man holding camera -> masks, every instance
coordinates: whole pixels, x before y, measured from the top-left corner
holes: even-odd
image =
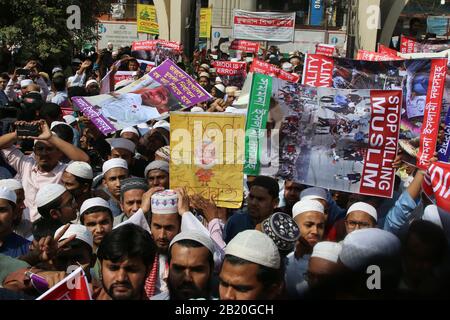
[[[30,210],[31,221],[33,222],[40,217],[36,207],[35,200],[36,195],[39,189],[48,184],[61,183],[61,178],[67,166],[59,161],[65,156],[73,161],[80,161],[89,162],[89,158],[87,154],[80,149],[69,143],[63,140],[51,132],[47,124],[44,120],[30,122],[16,122],[17,130],[0,137],[0,153],[3,157],[17,172],[18,177],[22,182],[25,195],[25,204]],[[32,139],[35,141],[32,155],[24,155],[18,148],[14,146],[18,139]]]

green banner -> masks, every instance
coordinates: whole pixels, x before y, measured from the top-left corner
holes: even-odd
[[[268,116],[272,91],[272,78],[266,75],[255,73],[253,78],[249,104],[247,115],[245,146],[245,157],[244,174],[256,176],[259,175],[260,169],[261,143],[264,138]]]

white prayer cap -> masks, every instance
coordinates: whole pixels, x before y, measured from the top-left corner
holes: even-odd
[[[80,209],[80,215],[83,215],[84,213],[85,212],[91,208],[96,207],[103,207],[108,209],[111,210],[107,201],[99,197],[94,197],[96,198],[91,198],[84,201]]]
[[[187,230],[182,232],[181,232],[175,236],[172,240],[170,244],[170,248],[176,243],[183,240],[192,240],[198,242],[204,246],[214,255],[215,249],[214,244],[210,237],[201,232],[194,230]]]
[[[376,222],[377,220],[377,212],[375,208],[371,205],[367,203],[363,202],[356,202],[349,208],[346,215],[350,214],[351,212],[358,211],[362,211],[368,214],[375,219]]]
[[[141,136],[145,135],[149,130],[150,132],[150,130],[149,126],[145,123],[142,123],[137,126],[139,132]]]
[[[65,122],[59,121],[54,121],[51,123],[50,130],[51,130],[55,127],[59,125],[63,125],[71,127]]]
[[[287,62],[285,62],[284,64],[283,62],[282,68],[284,71],[289,72],[293,71],[293,65],[291,63]]]
[[[4,179],[0,180],[0,187],[3,187],[13,191],[19,190],[23,189],[22,183],[19,180],[15,179]]]
[[[164,120],[159,120],[161,121],[156,122],[153,127],[153,129],[159,128],[163,128],[167,130],[168,131],[170,131],[170,123]]]
[[[239,110],[237,108],[230,106],[226,108],[224,112],[227,113],[239,113]]]
[[[60,67],[54,67],[52,70],[52,74],[55,74],[57,72],[61,72],[64,70]]]
[[[135,143],[128,139],[122,138],[113,138],[115,139],[110,139],[109,142],[111,146],[111,150],[116,149],[124,149],[134,154],[135,152],[136,147]]]
[[[208,71],[210,68],[211,67],[207,64],[202,64],[200,67]]]
[[[220,84],[217,84],[214,86],[215,88],[223,93],[225,93],[225,87],[222,83],[218,83]]]
[[[370,264],[374,264],[384,262],[386,258],[392,258],[399,255],[401,246],[400,241],[395,235],[390,232],[376,228],[358,229],[347,235],[342,243],[342,250],[339,256],[339,260],[346,266],[352,270],[356,271],[360,270]]]
[[[67,116],[63,116],[63,118],[68,125],[70,125],[77,121],[75,117],[72,115],[65,115]]]
[[[144,176],[147,177],[147,175],[150,171],[155,170],[159,170],[169,173],[169,163],[165,161],[161,160],[156,160],[148,164],[144,171]]]
[[[319,201],[315,200],[300,200],[294,205],[292,211],[293,215],[293,219],[294,218],[299,215],[306,212],[316,212],[324,214],[324,207]]]
[[[192,108],[191,111],[192,112],[196,113],[197,112],[204,112],[204,110],[200,107],[196,106]]]
[[[209,78],[210,77],[209,73],[205,72],[201,72],[199,75],[199,78],[204,77]]]
[[[230,62],[239,62],[239,59],[237,58],[232,58],[231,57]]]
[[[442,220],[441,220],[438,208],[436,205],[428,205],[424,210],[424,215],[423,213],[422,219],[433,223],[440,227],[442,230],[443,228]]]
[[[25,88],[34,83],[31,79],[24,79],[26,80],[22,80],[20,83],[20,87],[22,88]]]
[[[128,166],[126,161],[124,159],[118,158],[114,158],[107,161],[103,164],[102,171],[103,175],[104,175],[110,170],[116,168],[120,168],[127,169],[128,171]]]
[[[71,224],[69,227],[60,239],[59,241],[61,241],[69,238],[74,235],[76,235],[76,239],[78,239],[85,242],[86,243],[93,249],[93,236],[91,232],[84,225],[76,224]],[[62,231],[65,226],[66,225],[64,225],[57,229],[55,233],[55,237]]]
[[[85,86],[86,88],[92,84],[97,84],[98,86],[98,82],[96,80],[92,79],[87,81]]]
[[[60,197],[63,193],[67,191],[65,187],[59,184],[48,184],[44,186],[37,192],[35,200],[36,205],[38,208],[46,205]]]
[[[314,257],[323,259],[332,262],[337,263],[339,255],[342,249],[342,245],[338,243],[326,241],[325,241],[317,243],[314,247],[311,257],[311,258]]]
[[[235,97],[239,97],[241,95],[242,91],[243,90],[236,90],[234,94]]]
[[[14,191],[8,188],[4,187],[0,187],[0,199],[2,199],[10,201],[16,204],[17,198],[17,197]]]
[[[237,234],[228,244],[225,248],[225,254],[234,256],[259,265],[265,266],[269,268],[276,269],[280,268],[280,257],[278,248],[270,237],[260,231],[254,230],[247,230]]]
[[[178,214],[178,196],[176,192],[172,190],[163,190],[165,191],[158,192],[152,195],[151,200],[151,208],[152,214]]]
[[[133,127],[130,127],[126,128],[121,131],[121,136],[124,133],[133,133],[137,135],[138,137],[139,135],[139,133],[137,129]]]
[[[327,201],[327,192],[325,189],[317,187],[311,187],[302,191],[300,195],[300,199],[303,200],[315,200],[319,199]]]
[[[77,177],[89,180],[93,180],[93,172],[92,168],[88,163],[79,161],[74,161],[68,165],[65,171],[66,171]]]
[[[227,86],[225,90],[226,94],[231,95],[235,93],[238,89],[238,87],[234,86]]]
[[[215,82],[217,83],[215,84],[221,83],[222,85],[223,82],[221,78],[220,77],[216,77]]]

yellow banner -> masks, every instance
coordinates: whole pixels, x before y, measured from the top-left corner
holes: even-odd
[[[137,4],[137,29],[138,33],[159,34],[159,27],[157,19],[156,10],[154,5]]]
[[[215,113],[212,115],[181,112],[173,112],[170,116],[171,129],[170,142],[171,153],[170,170],[170,189],[186,188],[190,196],[197,193],[207,199],[214,199],[217,206],[227,208],[240,208],[243,200],[243,167],[245,160],[245,115]]]
[[[212,13],[212,9],[210,8],[201,8],[200,17],[200,32],[199,37],[202,38],[208,38],[208,40],[211,36],[211,27]]]

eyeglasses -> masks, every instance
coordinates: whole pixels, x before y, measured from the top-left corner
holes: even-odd
[[[346,220],[346,222],[350,227],[355,228],[357,227],[362,228],[370,228],[371,226],[371,224],[370,223],[357,221],[351,220]]]

